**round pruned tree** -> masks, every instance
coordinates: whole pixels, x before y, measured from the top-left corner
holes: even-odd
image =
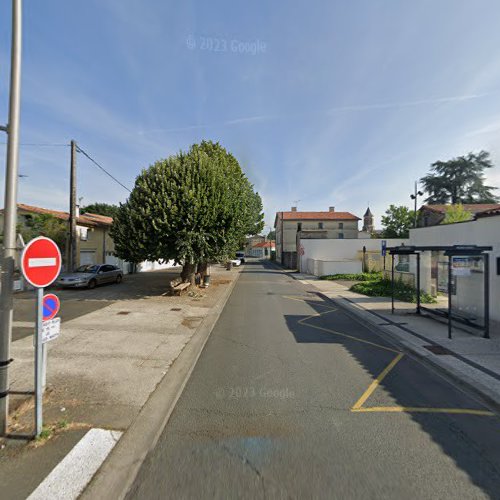
[[[183,265],[182,279],[193,283],[196,270],[204,271],[208,262],[226,259],[237,251],[242,239],[256,229],[262,230],[263,223],[262,204],[260,197],[244,174],[237,160],[218,143],[205,141],[192,146],[189,150],[159,161],[141,172],[126,203],[121,204],[115,218],[111,233],[115,243],[115,252],[122,259],[136,263],[146,260],[157,261],[173,260]]]

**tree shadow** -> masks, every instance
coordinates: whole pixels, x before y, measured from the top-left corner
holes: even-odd
[[[299,299],[303,304],[299,310],[304,310],[304,315],[285,315],[286,323],[297,343],[335,345],[343,347],[375,381],[392,362],[397,362],[377,387],[362,404],[362,408],[379,407],[428,408],[429,413],[404,410],[405,415],[409,415],[470,478],[476,485],[493,498],[498,498],[500,479],[500,422],[498,417],[464,413],[469,410],[487,412],[487,407],[408,355],[403,355],[398,362],[399,350],[377,334],[316,294],[302,294]],[[374,418],[383,415],[386,420],[400,418],[401,410],[397,412],[352,413],[363,418]],[[358,394],[353,386],[353,406],[369,386],[370,382]],[[439,413],[430,411],[437,408],[454,409],[456,413],[448,412]]]

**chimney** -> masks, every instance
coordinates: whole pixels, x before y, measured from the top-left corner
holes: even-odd
[[[330,206],[329,208],[329,212],[335,212],[335,208],[334,206]]]
[[[292,206],[291,209],[292,212],[296,212],[297,211],[297,207]]]

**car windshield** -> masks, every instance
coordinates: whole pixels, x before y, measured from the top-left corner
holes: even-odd
[[[83,265],[79,267],[78,267],[75,272],[82,273],[97,273],[99,266],[95,265]]]

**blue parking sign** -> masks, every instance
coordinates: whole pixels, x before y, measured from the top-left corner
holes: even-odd
[[[381,245],[381,254],[384,258],[386,256],[387,242],[386,240],[382,240]]]

